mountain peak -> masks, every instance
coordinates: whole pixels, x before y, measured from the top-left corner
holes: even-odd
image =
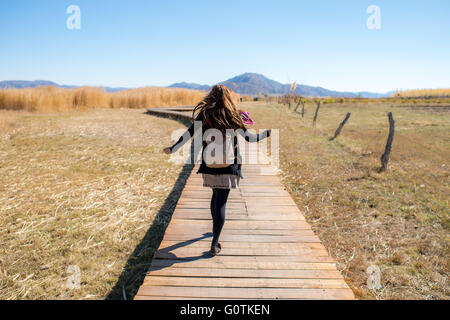
[[[256,96],[260,94],[258,93],[273,95],[284,94],[288,92],[285,88],[285,85],[282,84],[268,78],[261,74],[253,73],[245,73],[234,77],[221,83],[228,87],[232,90],[240,94],[245,95]]]
[[[254,81],[265,81],[270,80],[265,76],[261,74],[255,73],[243,73],[225,81],[241,81],[245,82]]]

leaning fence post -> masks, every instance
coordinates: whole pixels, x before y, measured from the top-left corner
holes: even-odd
[[[320,107],[321,101],[319,100],[315,113],[313,121],[313,125],[314,127],[316,126],[316,122],[318,114],[319,109]]]
[[[302,119],[304,119],[305,111],[305,105],[303,101],[302,102]]]
[[[395,122],[393,118],[392,112],[388,112],[389,122],[389,134],[387,142],[384,153],[381,157],[381,165],[380,172],[387,170],[393,140],[394,136],[395,128]]]
[[[301,98],[300,96],[299,101],[295,109],[294,108],[294,112],[297,112],[297,110],[302,102],[302,96]]]
[[[345,118],[341,123],[337,129],[334,135],[330,140],[331,141],[335,140],[339,135],[340,134],[342,129],[348,120],[350,118],[351,114],[352,113],[348,112]]]

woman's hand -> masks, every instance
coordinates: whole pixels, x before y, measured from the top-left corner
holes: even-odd
[[[163,151],[165,154],[171,154],[172,153],[170,148],[168,147],[166,148],[164,148]]]

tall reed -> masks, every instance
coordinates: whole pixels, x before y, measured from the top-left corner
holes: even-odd
[[[90,87],[85,87],[73,89],[68,89],[58,88],[51,86],[46,86],[42,87],[21,89],[0,89],[0,109],[33,111],[46,112],[54,112],[71,110],[75,109],[104,107],[117,108],[141,108],[186,105],[191,105],[201,100],[206,93],[202,91],[174,88],[149,87],[109,93],[100,88]]]
[[[421,89],[413,90],[399,91],[392,94],[391,97],[415,98],[443,98],[450,97],[450,88],[446,89]]]

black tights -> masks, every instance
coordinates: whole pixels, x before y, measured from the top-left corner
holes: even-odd
[[[211,213],[213,221],[213,238],[211,246],[213,247],[218,245],[219,237],[225,221],[225,213],[227,200],[231,189],[213,189],[213,194],[211,200]]]

